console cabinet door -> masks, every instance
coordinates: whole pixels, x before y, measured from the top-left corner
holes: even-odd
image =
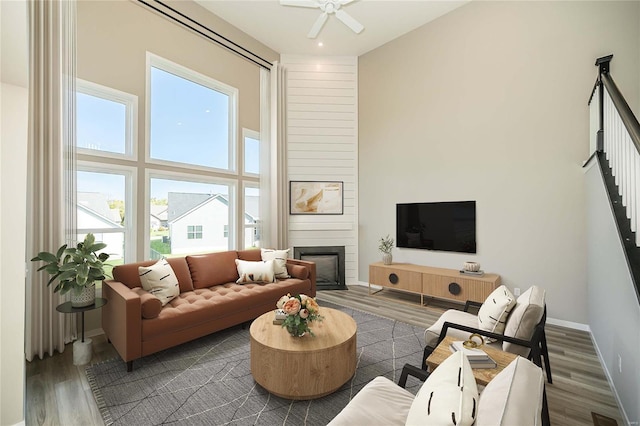
[[[394,288],[417,293],[422,293],[422,275],[420,272],[410,271],[388,267],[384,267],[371,265],[369,271],[369,283],[390,288]]]

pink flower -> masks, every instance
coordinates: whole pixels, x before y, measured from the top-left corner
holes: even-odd
[[[306,309],[301,309],[299,314],[300,316],[300,318],[304,319],[308,318],[309,314],[310,314],[308,310]]]
[[[311,312],[309,313],[314,313],[318,312],[319,307],[315,299],[311,298],[307,298],[306,301],[306,305],[305,303],[306,308]]]
[[[301,305],[300,301],[296,298],[290,298],[289,300],[285,302],[282,308],[288,316],[289,315],[293,315],[297,314],[300,310],[301,309]]]

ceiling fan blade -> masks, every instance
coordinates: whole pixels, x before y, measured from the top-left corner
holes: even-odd
[[[319,6],[318,2],[314,0],[280,0],[280,4],[284,6],[304,7],[309,8],[318,8]]]
[[[313,25],[310,31],[307,36],[307,37],[312,39],[316,38],[326,22],[328,18],[328,14],[324,11],[318,18]]]
[[[356,0],[341,0],[339,1],[341,6],[343,6],[353,2],[354,1]]]
[[[364,26],[350,15],[342,10],[340,9],[335,12],[336,17],[356,33],[359,34],[364,28]]]

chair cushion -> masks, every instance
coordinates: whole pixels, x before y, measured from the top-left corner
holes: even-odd
[[[516,303],[516,299],[506,286],[501,285],[488,296],[479,310],[478,315],[478,328],[487,331],[499,334],[503,333],[508,316],[512,309]]]
[[[476,422],[476,426],[513,425],[532,426],[541,424],[541,416],[544,382],[542,370],[529,361],[521,357],[517,357],[502,371],[491,380],[481,394]]]
[[[383,376],[378,376],[358,392],[348,404],[328,425],[332,426],[375,425],[385,426],[390,425],[404,425],[410,408],[415,396]]]
[[[425,341],[426,345],[435,348],[437,344],[440,333],[445,322],[449,322],[466,326],[477,328],[478,322],[477,318],[475,315],[455,309],[445,311],[434,324],[425,330]],[[458,340],[468,340],[470,333],[455,329],[449,329],[447,335],[452,336]]]
[[[517,304],[512,310],[507,320],[504,332],[504,335],[524,340],[530,340],[533,335],[535,327],[540,321],[544,313],[545,299],[545,291],[537,286],[533,286],[517,298]],[[522,356],[527,357],[531,349],[507,342],[503,342],[503,348],[504,351],[518,354]]]
[[[432,372],[418,392],[412,404],[407,417],[406,425],[453,425],[460,426],[473,425],[477,412],[479,395],[472,369],[466,356],[461,352],[456,352],[450,356]]]

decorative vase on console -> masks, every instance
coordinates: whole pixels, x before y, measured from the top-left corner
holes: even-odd
[[[384,265],[388,265],[392,264],[392,253],[391,253],[394,243],[394,239],[388,235],[385,237],[380,238],[379,245],[379,249],[383,254],[382,258]]]

